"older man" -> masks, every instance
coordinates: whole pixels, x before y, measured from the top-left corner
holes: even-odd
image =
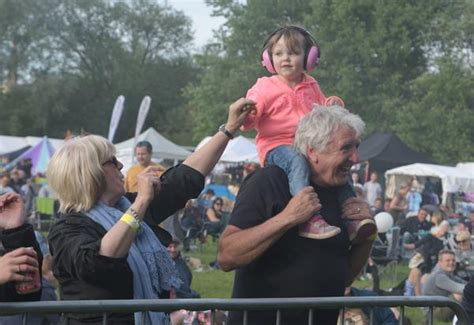
[[[164,171],[164,167],[160,165],[153,163],[151,160],[153,149],[151,143],[147,141],[141,141],[136,144],[135,149],[135,154],[138,164],[131,167],[127,172],[124,185],[127,192],[137,192],[137,175],[141,172],[147,167],[151,165],[155,165],[160,166],[162,170],[160,174]]]
[[[438,262],[436,266],[428,277],[422,289],[422,294],[428,296],[440,296],[451,297],[458,301],[461,301],[464,288],[467,282],[453,274],[456,266],[455,255],[453,251],[447,250],[441,250],[438,255]],[[444,307],[437,307],[433,309],[435,317],[445,321],[450,321],[454,314],[450,308]]]
[[[350,167],[358,161],[357,150],[365,124],[359,117],[338,106],[326,107],[318,106],[300,121],[295,137],[295,146],[307,159],[311,173],[311,185],[292,198],[289,190],[288,179],[283,170],[275,166],[265,167],[248,176],[242,185],[237,198],[230,222],[221,237],[218,257],[221,268],[226,271],[236,269],[233,293],[233,298],[284,297],[312,297],[343,296],[345,286],[350,285],[367,260],[372,244],[372,240],[365,240],[351,246],[343,216],[353,219],[371,218],[369,207],[364,199],[350,198],[341,209],[336,198],[336,189],[345,184],[350,176]],[[334,237],[322,240],[307,239],[298,235],[298,226],[311,218],[316,212],[320,213],[329,224],[340,227],[343,231]],[[308,324],[308,311],[282,311],[281,324]],[[313,324],[336,324],[338,310],[318,310],[314,311]],[[248,324],[275,324],[275,312],[248,312]],[[242,324],[242,313],[231,312],[228,324]]]

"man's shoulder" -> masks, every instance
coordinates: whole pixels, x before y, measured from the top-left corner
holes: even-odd
[[[250,174],[244,179],[244,183],[254,183],[259,184],[263,181],[282,182],[288,182],[288,179],[284,171],[280,167],[276,166],[270,166],[261,168]]]
[[[138,172],[144,168],[140,165],[138,164],[134,164],[136,165],[132,165],[128,170],[127,173],[131,173]]]
[[[284,171],[280,168],[276,166],[269,166],[257,170],[251,174],[248,175],[244,180],[239,191],[238,196],[240,199],[242,198],[254,200],[257,196],[261,198],[262,197],[273,198],[285,196],[289,190],[288,179]]]

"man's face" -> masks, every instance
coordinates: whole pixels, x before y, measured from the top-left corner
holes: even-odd
[[[171,243],[167,248],[168,252],[173,260],[176,259],[179,253],[179,251],[176,243]]]
[[[378,180],[378,176],[377,173],[372,173],[370,177],[370,179],[372,182],[376,182]]]
[[[422,209],[420,209],[418,213],[418,217],[419,221],[423,221],[426,220],[428,214],[426,210]]]
[[[0,179],[0,186],[5,187],[8,185],[9,181],[9,177],[7,176],[2,176]]]
[[[151,160],[151,153],[149,153],[146,147],[137,147],[135,151],[137,162],[142,166],[146,167],[150,164]]]
[[[308,155],[312,172],[312,179],[315,184],[324,187],[331,187],[340,186],[346,183],[350,175],[351,170],[351,166],[358,162],[358,147],[360,143],[360,139],[356,135],[355,131],[346,127],[338,127],[332,132],[331,139],[325,151],[319,152],[312,148],[308,148]]]
[[[441,269],[446,272],[453,272],[455,269],[456,264],[455,260],[455,256],[451,254],[443,254],[440,258],[438,263]]]

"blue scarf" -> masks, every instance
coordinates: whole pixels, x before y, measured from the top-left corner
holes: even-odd
[[[133,273],[133,287],[134,299],[159,299],[158,293],[179,287],[181,281],[179,279],[172,260],[167,250],[158,239],[153,231],[146,223],[142,223],[142,226],[130,248],[127,261]],[[129,201],[123,196],[115,207],[111,207],[101,202],[96,203],[92,209],[85,213],[90,218],[101,225],[108,231],[114,226],[131,205]],[[169,324],[169,317],[163,313],[159,312],[146,312],[145,324]],[[140,319],[140,313],[135,313],[135,324],[142,325]]]

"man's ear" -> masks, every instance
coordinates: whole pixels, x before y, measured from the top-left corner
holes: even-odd
[[[318,162],[318,157],[319,159],[318,153],[315,149],[309,146],[307,148],[307,159],[311,161],[312,162]]]

